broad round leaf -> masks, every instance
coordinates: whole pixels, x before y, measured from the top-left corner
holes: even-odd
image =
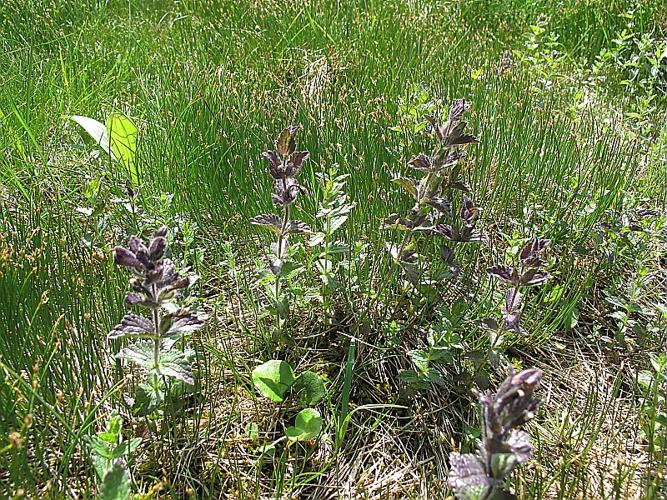
[[[324,398],[326,393],[324,384],[322,378],[312,371],[305,371],[298,376],[294,384],[294,390],[297,392],[300,406],[304,407],[313,406],[320,402]]]
[[[315,438],[320,433],[322,426],[322,419],[318,411],[312,408],[307,408],[300,411],[295,420],[295,425],[286,429],[286,434],[290,439],[297,440],[307,440]]]
[[[276,402],[283,402],[285,394],[294,383],[295,379],[294,373],[291,367],[287,362],[280,360],[270,360],[254,369],[252,373],[252,380],[256,387],[262,395]]]

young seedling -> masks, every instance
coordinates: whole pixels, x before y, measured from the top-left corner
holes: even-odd
[[[520,324],[522,309],[522,296],[521,289],[527,287],[541,285],[549,279],[550,275],[544,269],[547,263],[542,257],[543,252],[549,247],[551,242],[547,239],[533,238],[520,251],[518,264],[514,266],[504,265],[496,265],[488,268],[488,274],[512,285],[506,292],[503,306],[501,307],[502,320],[500,324],[493,318],[486,319],[481,324],[482,328],[489,330],[493,335],[492,344],[496,345],[501,342],[505,332],[525,333]]]
[[[135,404],[137,411],[142,414],[148,414],[158,408],[164,399],[165,392],[164,377],[172,378],[189,385],[195,384],[191,365],[195,353],[184,345],[188,335],[204,326],[204,321],[189,310],[177,306],[176,302],[182,292],[194,283],[192,276],[180,276],[171,260],[164,257],[167,246],[167,227],[161,227],[148,244],[135,236],[130,237],[128,248],[118,246],[114,250],[115,264],[128,268],[132,274],[130,281],[131,292],[126,294],[126,303],[148,309],[151,313],[150,319],[130,312],[108,335],[109,341],[127,337],[135,341],[121,350],[118,356],[138,365],[149,372],[149,383],[139,384]]]
[[[518,466],[532,458],[532,448],[528,434],[518,429],[533,417],[540,401],[532,397],[533,393],[540,385],[542,373],[537,369],[528,369],[516,374],[510,365],[508,376],[495,394],[488,392],[479,395],[482,411],[482,442],[477,454],[467,454],[451,453],[450,460],[449,484],[457,498],[468,500],[486,500],[494,498],[516,498],[504,490],[504,479]]]
[[[316,405],[326,397],[326,390],[322,378],[317,374],[311,371],[305,371],[296,376],[290,364],[282,360],[270,360],[254,368],[251,377],[256,388],[263,396],[277,403],[282,403],[290,395],[296,398],[299,406],[303,409],[296,415],[294,426],[286,428],[286,434],[269,444],[262,446],[260,450],[262,455],[272,455],[275,451],[277,444],[287,439],[289,444],[299,441],[309,441],[317,437],[322,427],[322,418],[317,410],[310,407]]]
[[[99,497],[105,499],[130,499],[130,478],[127,471],[127,461],[141,443],[141,438],[135,438],[128,440],[122,440],[122,420],[116,411],[109,417],[105,431],[89,438],[88,442],[91,450],[91,456],[94,468],[100,483]]]
[[[460,222],[456,225],[442,223],[442,218],[453,218],[451,194],[456,190],[470,192],[469,188],[461,177],[462,166],[460,162],[464,155],[462,147],[476,141],[476,137],[464,132],[466,124],[462,117],[469,107],[465,100],[459,99],[453,102],[446,122],[441,125],[431,116],[424,117],[431,125],[437,140],[436,146],[430,155],[421,154],[410,160],[409,165],[425,175],[418,181],[401,177],[393,180],[415,198],[415,205],[405,217],[395,213],[384,220],[384,227],[401,230],[405,233],[399,246],[388,244],[391,255],[402,267],[408,280],[416,286],[423,282],[425,272],[419,262],[419,256],[412,241],[416,232],[442,236],[451,241],[462,242],[481,241],[480,233],[475,229],[478,211],[469,197],[464,198],[460,212]],[[442,245],[441,256],[448,269],[454,268],[453,250],[446,245]],[[432,276],[430,281],[439,281]]]
[[[280,133],[275,144],[277,150],[264,152],[263,156],[268,160],[270,174],[273,179],[273,192],[272,199],[274,203],[281,211],[281,215],[271,214],[264,214],[256,216],[249,221],[253,224],[262,226],[273,232],[276,236],[276,240],[271,246],[271,251],[269,255],[269,267],[274,276],[274,288],[271,293],[276,313],[276,324],[279,335],[282,331],[282,323],[288,314],[289,305],[281,290],[281,277],[284,271],[285,260],[288,255],[290,236],[294,234],[311,234],[311,228],[304,222],[291,219],[291,207],[299,193],[303,194],[307,192],[295,178],[309,155],[309,151],[296,151],[296,135],[298,130],[297,126],[289,126]]]

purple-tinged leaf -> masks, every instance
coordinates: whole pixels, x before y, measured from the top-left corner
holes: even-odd
[[[433,159],[425,154],[419,154],[419,155],[411,159],[408,163],[411,167],[417,170],[424,171],[431,171],[433,167]]]
[[[521,311],[509,312],[503,308],[502,312],[503,316],[504,330],[511,331],[517,333],[524,333],[524,332],[520,325]]]
[[[533,448],[531,444],[529,435],[523,431],[516,430],[511,432],[506,442],[517,461],[517,464],[522,464],[528,461],[532,458]]]
[[[540,257],[544,250],[550,246],[551,241],[547,239],[533,238],[524,246],[520,253],[520,260],[523,265],[529,267],[543,267],[547,263]]]
[[[144,245],[143,241],[139,238],[136,236],[132,235],[129,239],[129,243],[128,245],[131,252],[136,254],[136,253],[140,247],[140,245]]]
[[[116,325],[112,331],[108,334],[107,339],[112,340],[127,336],[138,336],[155,335],[155,329],[153,323],[148,319],[138,315],[132,313],[128,314],[122,319],[120,324]]]
[[[453,216],[452,215],[452,205],[451,201],[447,199],[442,197],[434,196],[427,200],[427,203],[438,211],[444,214],[449,217]]]
[[[433,116],[429,115],[425,115],[424,118],[428,121],[436,135],[437,139],[442,143],[443,139],[442,131],[436,120]]]
[[[520,307],[521,303],[522,295],[520,291],[517,288],[513,287],[506,292],[505,297],[505,304],[504,308],[508,311],[513,311]]]
[[[303,165],[305,161],[309,156],[309,151],[300,151],[298,152],[294,152],[290,157],[288,163],[288,167],[286,173],[287,176],[295,176],[299,172]]]
[[[465,134],[464,131],[466,125],[464,122],[460,122],[451,128],[448,134],[442,142],[445,147],[468,144],[469,143],[476,142],[477,138],[473,135],[469,134]]]
[[[135,293],[127,293],[125,296],[125,300],[128,304],[133,305],[139,304],[143,302],[144,298],[140,295]]]
[[[452,267],[456,266],[456,263],[454,259],[454,251],[448,246],[444,244],[440,246],[440,258],[447,266]]]
[[[550,277],[549,273],[545,271],[541,271],[536,268],[530,268],[521,276],[520,280],[520,284],[524,286],[531,286],[538,285],[542,284],[547,281]]]
[[[276,205],[283,207],[295,201],[299,193],[305,194],[306,190],[294,178],[288,177],[284,179],[276,179],[274,182],[274,191],[272,198]]]
[[[281,156],[287,157],[294,153],[296,145],[295,138],[298,129],[295,125],[290,125],[290,126],[282,130],[278,137],[276,141],[276,149]]]
[[[451,225],[445,224],[438,224],[431,229],[431,233],[435,235],[442,236],[450,240],[456,241],[458,234],[458,232],[453,229]]]
[[[154,236],[155,237],[166,237],[168,232],[168,227],[165,225],[164,225],[159,228],[159,229],[155,231]]]
[[[450,107],[448,118],[448,122],[455,123],[461,120],[465,112],[469,110],[470,104],[464,99],[455,99]]]
[[[479,210],[474,204],[472,200],[468,197],[464,197],[462,206],[460,216],[466,223],[471,224],[476,220]]]
[[[467,500],[487,498],[492,489],[496,485],[496,481],[488,476],[483,463],[481,459],[475,455],[471,454],[461,454],[454,452],[450,454],[450,471],[448,477],[448,483],[458,498]]]
[[[487,271],[489,274],[502,280],[506,282],[514,284],[518,284],[518,276],[515,268],[505,265],[496,265],[488,268]]]
[[[129,250],[122,247],[118,246],[113,249],[114,257],[114,261],[117,265],[125,267],[132,268],[139,270],[143,269],[144,265],[140,262],[135,254]]]
[[[274,214],[261,214],[250,219],[250,223],[254,225],[259,225],[267,228],[274,232],[279,233],[282,231],[282,221],[280,217]]]
[[[180,309],[175,312],[167,315],[162,319],[161,328],[164,336],[170,336],[178,334],[189,333],[200,329],[204,326],[204,322],[192,313],[184,309]]]
[[[166,247],[167,243],[165,237],[161,236],[157,236],[151,241],[149,249],[149,259],[155,262],[159,260],[163,257]]]
[[[168,294],[175,291],[187,288],[192,284],[192,277],[188,276],[179,277],[172,282],[162,290],[162,294]]]
[[[282,179],[285,175],[285,169],[283,164],[275,151],[266,151],[261,154],[269,161],[270,175],[275,179]]]
[[[459,232],[458,237],[456,241],[466,242],[470,242],[483,241],[483,238],[480,232],[475,229],[472,225],[465,224]]]

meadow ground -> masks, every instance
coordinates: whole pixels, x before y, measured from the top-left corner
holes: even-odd
[[[510,365],[542,369],[541,408],[527,426],[535,454],[506,481],[519,498],[665,498],[667,477],[665,212],[666,172],[667,7],[659,0],[463,0],[238,1],[4,0],[0,6],[0,469],[0,497],[94,497],[99,488],[89,437],[103,431],[112,410],[121,415],[125,439],[142,438],[126,465],[133,492],[141,498],[446,498],[451,451],[473,451],[480,441],[480,414],[474,391],[497,387]],[[128,273],[114,264],[111,249],[135,233],[145,238],[162,225],[169,227],[170,255],[177,267],[200,277],[187,293],[187,303],[207,315],[206,326],[190,337],[196,356],[196,384],[145,417],[132,410],[135,390],[143,375],[115,357],[125,341],[106,338],[127,311]],[[453,242],[456,266],[438,249],[443,240],[414,231],[407,238],[381,224],[391,213],[408,213],[415,202],[392,178],[421,176],[407,162],[432,148],[434,134],[423,115],[446,116],[451,102],[460,97],[469,103],[467,131],[479,137],[459,162],[461,182],[468,183],[482,242]],[[291,216],[328,235],[321,241],[293,235],[281,283],[266,269],[271,234],[249,221],[258,214],[276,213],[267,161],[261,157],[288,123],[299,125],[298,147],[311,153],[297,177],[306,190],[293,205]],[[307,440],[281,439],[301,408],[296,398],[273,403],[259,393],[250,373],[270,358],[288,361],[298,374],[308,369],[323,378],[326,396],[316,404],[323,430]],[[516,262],[519,250],[532,236],[552,240],[545,260],[550,279],[523,292],[522,332],[489,333],[479,322],[498,315],[507,287],[486,272],[489,265]],[[69,116],[87,116],[102,122],[113,113],[127,115],[139,129],[134,168],[129,171],[100,149]],[[409,277],[386,248],[419,241],[419,278]],[[322,204],[344,208],[335,235]],[[451,193],[456,227],[464,193]],[[328,185],[322,176],[334,169],[346,178]]]

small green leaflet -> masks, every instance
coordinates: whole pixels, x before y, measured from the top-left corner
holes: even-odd
[[[287,428],[286,430],[286,434],[290,439],[299,441],[313,439],[320,433],[322,426],[322,418],[317,410],[310,408],[306,408],[298,413],[295,420],[295,425]]]
[[[300,406],[305,407],[316,405],[326,396],[325,387],[322,378],[317,374],[311,371],[305,371],[298,376],[294,384],[294,390],[297,392]]]
[[[81,126],[101,148],[107,154],[116,162],[123,166],[129,175],[133,185],[138,186],[141,179],[141,170],[135,161],[137,146],[138,131],[136,126],[128,117],[121,113],[111,113],[104,124],[86,116],[73,115],[68,117]]]
[[[134,124],[128,117],[121,113],[113,113],[106,119],[106,127],[110,140],[110,146],[112,151],[121,165],[128,171],[133,185],[139,186],[141,173],[139,168],[135,162],[135,158],[137,149],[137,139],[138,133],[137,128]]]

